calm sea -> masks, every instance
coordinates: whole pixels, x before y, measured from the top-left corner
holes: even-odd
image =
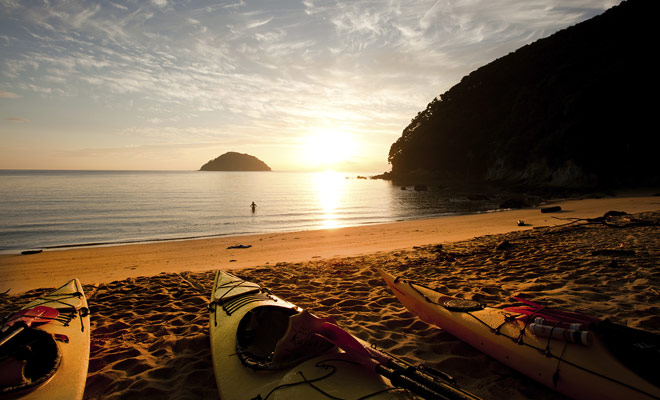
[[[294,231],[352,226],[491,210],[497,207],[496,201],[477,201],[433,188],[426,191],[404,190],[388,181],[357,178],[358,174],[333,173],[157,171],[11,171],[0,171],[0,252],[9,253],[22,250],[97,244],[109,244],[258,233]],[[253,201],[257,206],[253,213],[250,206]]]

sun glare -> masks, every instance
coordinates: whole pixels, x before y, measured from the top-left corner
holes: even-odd
[[[312,168],[329,169],[339,168],[344,164],[350,161],[356,152],[355,143],[349,133],[340,129],[339,130],[327,129],[323,129],[310,134],[306,139],[304,146],[305,157],[308,165]]]
[[[345,178],[341,174],[331,171],[327,171],[316,174],[316,186],[319,203],[323,216],[322,226],[325,228],[335,228],[339,227],[339,223],[336,218],[338,212],[339,202],[344,190],[344,184]]]

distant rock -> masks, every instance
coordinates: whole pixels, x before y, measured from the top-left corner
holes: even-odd
[[[267,164],[255,157],[247,154],[243,154],[235,152],[228,152],[208,162],[201,167],[200,171],[271,171],[271,168]]]

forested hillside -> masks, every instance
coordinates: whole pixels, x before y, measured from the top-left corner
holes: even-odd
[[[481,182],[561,187],[616,187],[659,183],[658,131],[656,117],[657,64],[652,59],[657,51],[658,2],[650,0],[628,0],[596,17],[523,47],[472,72],[448,91],[435,99],[413,119],[390,149],[388,160],[392,166],[391,178],[431,178],[449,181]]]

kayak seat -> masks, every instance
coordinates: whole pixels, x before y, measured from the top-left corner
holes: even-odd
[[[49,380],[55,373],[61,362],[61,351],[51,334],[38,329],[26,328],[0,348],[0,396],[11,393],[32,390]]]

